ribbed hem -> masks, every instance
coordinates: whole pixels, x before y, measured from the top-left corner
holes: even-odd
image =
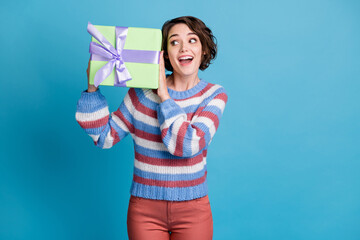
[[[107,106],[107,102],[105,97],[101,94],[100,90],[98,89],[97,91],[89,93],[90,92],[84,91],[81,93],[81,97],[78,102],[77,107],[77,112],[93,112],[99,110],[99,109]]]
[[[84,90],[81,94],[81,99],[87,101],[99,101],[100,99],[103,100],[104,98],[105,97],[101,94],[100,89],[96,89],[98,90],[94,92],[87,92],[87,90]]]
[[[190,97],[198,93],[207,86],[208,83],[205,81],[201,79],[200,78],[200,82],[196,85],[190,89],[189,89],[185,91],[177,91],[173,90],[168,87],[168,92],[171,98],[176,99],[185,99]]]
[[[176,188],[170,188],[153,186],[145,185],[132,181],[130,192],[131,195],[144,198],[160,200],[175,201],[187,201],[206,196],[208,194],[208,190],[207,181],[201,184],[192,187]]]

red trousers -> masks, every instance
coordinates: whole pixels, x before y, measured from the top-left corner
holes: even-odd
[[[130,240],[211,240],[213,233],[213,223],[211,210],[208,196],[188,201],[173,201],[155,200],[137,197],[131,195],[129,203],[127,218],[127,225],[128,235]]]

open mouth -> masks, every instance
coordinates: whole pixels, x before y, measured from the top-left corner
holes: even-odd
[[[193,57],[191,56],[183,56],[178,59],[181,65],[187,65],[191,63],[193,59]]]

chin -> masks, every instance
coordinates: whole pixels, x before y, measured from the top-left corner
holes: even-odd
[[[174,71],[176,70],[173,71],[177,73],[176,74],[180,75],[181,76],[189,76],[197,73],[198,72],[197,69],[186,69],[185,71],[183,70]]]

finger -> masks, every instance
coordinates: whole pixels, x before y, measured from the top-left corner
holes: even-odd
[[[164,59],[163,54],[164,56],[164,51],[161,51],[160,56],[160,68],[162,76],[165,75],[165,68]]]
[[[160,54],[160,60],[159,65],[160,63],[160,69],[162,70],[164,63],[163,55],[163,51],[161,51]]]

